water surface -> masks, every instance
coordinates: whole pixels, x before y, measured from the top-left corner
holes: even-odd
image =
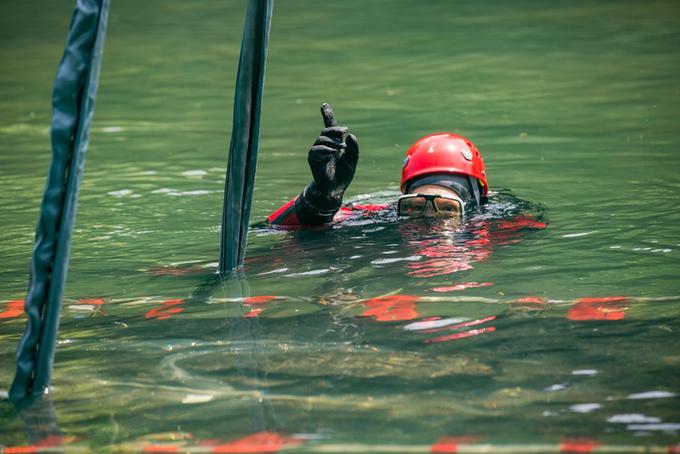
[[[445,228],[399,222],[389,213],[319,231],[277,231],[258,226],[250,233],[244,281],[214,281],[235,73],[245,2],[134,2],[113,2],[94,122],[81,195],[54,374],[53,419],[69,445],[105,450],[156,443],[217,444],[263,432],[277,433],[301,451],[360,442],[362,451],[379,451],[378,444],[425,450],[443,436],[468,436],[467,442],[558,445],[563,437],[587,437],[605,444],[666,446],[677,442],[680,429],[678,325],[680,223],[679,196],[680,9],[675,2],[507,2],[501,5],[443,1],[280,1],[275,4],[253,216],[257,222],[295,195],[310,181],[305,154],[322,125],[317,107],[326,100],[360,139],[362,158],[347,200],[385,202],[396,198],[403,152],[422,134],[446,130],[469,136],[484,153],[496,209],[461,226]],[[49,159],[50,90],[71,14],[71,1],[0,4],[0,185],[0,390],[10,388],[16,344],[25,324],[16,302],[25,296],[34,230]],[[0,445],[23,445],[36,441],[29,418],[21,418],[7,402],[0,402]],[[527,214],[548,228],[517,224]]]

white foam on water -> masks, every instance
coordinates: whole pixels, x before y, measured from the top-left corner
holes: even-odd
[[[108,192],[107,194],[114,197],[123,197],[128,196],[133,194],[133,191],[129,189],[120,189],[122,190]]]
[[[293,277],[308,276],[324,274],[331,271],[330,270],[329,268],[322,268],[324,269],[313,270],[305,272],[287,274],[285,277]]]
[[[406,330],[420,330],[436,328],[442,327],[458,323],[464,322],[470,320],[467,318],[448,318],[442,319],[416,322],[408,324],[403,328]]]
[[[109,127],[105,127],[101,128],[101,132],[108,133],[116,133],[124,131],[124,128],[122,127],[116,126],[113,126]]]
[[[607,422],[614,423],[624,423],[628,424],[635,423],[657,423],[661,422],[660,418],[643,415],[641,414],[633,413],[631,414],[622,414],[614,415],[608,418],[607,417]]]
[[[76,305],[70,305],[69,304],[68,309],[78,311],[92,311],[96,308],[95,307],[94,305],[83,304],[80,304]]]
[[[204,195],[209,194],[215,192],[221,192],[214,190],[200,190],[180,191],[175,189],[167,188],[161,188],[150,192],[153,194],[165,194],[169,196],[176,197],[189,196]]]
[[[561,383],[563,384],[554,384],[544,388],[544,391],[549,392],[554,392],[563,390],[567,388],[569,386],[565,383]]]
[[[572,375],[583,376],[593,376],[598,374],[598,370],[594,369],[582,369],[580,370],[575,370],[571,371]]]
[[[676,395],[675,393],[667,391],[647,391],[649,392],[644,392],[631,394],[627,396],[627,399],[647,399],[666,398],[675,397]]]
[[[214,399],[214,396],[210,394],[187,394],[182,400],[182,404],[190,404],[210,402]]]
[[[323,434],[309,433],[296,433],[292,435],[292,438],[296,439],[311,440],[320,440],[328,438],[328,436]]]
[[[176,195],[183,196],[187,196],[202,195],[209,194],[215,191],[203,190],[193,190],[189,191],[184,191],[177,193]],[[175,195],[175,194],[171,194],[174,195]]]
[[[182,175],[186,177],[201,177],[206,176],[207,172],[203,170],[189,170],[181,173],[181,175]]]
[[[409,256],[407,257],[395,258],[377,259],[372,261],[371,264],[380,265],[398,262],[401,261],[417,261],[421,259],[422,257],[417,255],[415,256]]]
[[[269,271],[256,274],[259,276],[273,274],[286,272],[290,269],[286,267],[284,267],[282,268],[276,269]]]
[[[598,403],[585,403],[583,404],[578,404],[572,405],[568,408],[573,412],[580,413],[589,413],[599,409],[602,408],[602,405]]]
[[[572,238],[581,237],[593,234],[598,232],[598,230],[594,230],[596,231],[582,232],[569,234],[565,234],[561,236],[564,238]]]
[[[629,430],[638,431],[655,431],[674,432],[680,430],[680,423],[659,423],[657,424],[631,424],[625,427]]]

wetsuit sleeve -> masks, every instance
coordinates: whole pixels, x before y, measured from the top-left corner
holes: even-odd
[[[267,219],[269,224],[286,227],[292,227],[320,225],[333,221],[341,222],[348,219],[354,219],[358,216],[363,216],[378,212],[386,211],[390,204],[356,204],[349,206],[343,206],[329,218],[320,219],[316,220],[323,222],[301,221],[297,210],[300,209],[299,195],[286,203],[269,215]],[[302,218],[305,219],[303,214]]]
[[[316,210],[308,203],[303,195],[299,195],[282,206],[271,214],[267,219],[270,224],[282,226],[318,226],[330,223],[340,207],[326,212],[320,212]]]
[[[300,226],[301,224],[298,219],[295,207],[296,206],[296,202],[299,196],[295,197],[268,216],[267,220],[271,225],[290,226]]]
[[[341,206],[341,199],[326,195],[315,189],[315,184],[312,182],[302,193],[282,206],[268,217],[268,222],[273,225],[290,226],[298,226],[302,225],[311,226],[320,226],[331,222]]]

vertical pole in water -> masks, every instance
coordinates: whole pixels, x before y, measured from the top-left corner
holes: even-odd
[[[36,231],[36,241],[31,262],[28,292],[25,303],[27,326],[18,346],[16,358],[16,373],[8,396],[15,404],[28,397],[41,394],[49,386],[69,258],[71,238],[76,211],[78,193],[91,126],[107,23],[109,0],[78,0],[71,21],[65,50],[57,72],[53,93],[53,107],[51,132],[52,158]]]
[[[272,11],[273,0],[249,0],[245,21],[235,91],[233,123],[225,190],[222,223],[219,268],[219,272],[223,275],[243,265],[248,229],[259,143],[260,112]]]

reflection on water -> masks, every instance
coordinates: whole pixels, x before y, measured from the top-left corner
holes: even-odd
[[[489,204],[463,221],[452,219],[397,218],[393,204],[377,210],[380,204],[360,205],[349,218],[336,222],[329,229],[323,228],[305,229],[293,231],[271,249],[262,251],[253,250],[246,264],[246,270],[250,275],[263,259],[276,267],[263,272],[258,269],[257,276],[287,272],[278,270],[299,269],[303,261],[317,268],[301,273],[283,275],[287,277],[308,276],[342,271],[345,276],[352,276],[357,269],[371,268],[385,274],[404,268],[403,274],[418,278],[429,278],[448,275],[472,269],[474,263],[486,260],[495,248],[520,242],[533,232],[547,227],[543,208],[517,199],[507,192],[493,195]],[[254,233],[259,236],[278,233],[282,230],[261,225]],[[363,197],[362,202],[379,202],[389,195],[396,200],[397,194],[384,194],[374,200]],[[329,280],[324,285],[333,285]]]
[[[595,436],[601,442],[617,444],[622,437],[647,435],[669,444],[678,430],[674,417],[677,390],[672,373],[677,355],[671,340],[680,297],[590,296],[564,300],[546,295],[505,295],[503,282],[469,281],[456,277],[494,259],[505,248],[515,250],[548,231],[544,210],[503,192],[493,196],[489,208],[460,223],[397,220],[389,210],[322,230],[287,231],[261,226],[252,230],[255,237],[273,241],[273,246],[251,247],[245,277],[219,280],[211,263],[191,261],[147,270],[144,274],[158,280],[183,280],[190,294],[118,297],[103,295],[67,301],[59,349],[59,366],[55,371],[55,397],[67,390],[103,403],[94,407],[87,400],[75,399],[60,418],[74,447],[83,439],[98,445],[127,444],[129,449],[205,446],[266,452],[315,446],[342,453],[360,426],[380,428],[360,435],[361,450],[371,452],[376,444],[411,445],[428,442],[436,447],[483,442],[506,444],[513,439],[517,414],[524,422],[523,437],[513,452],[521,452],[537,440],[549,440],[551,434]],[[0,315],[9,320],[22,318],[11,301]],[[265,292],[291,279],[301,287],[279,292]],[[630,358],[639,358],[642,366],[631,365]],[[45,439],[64,444],[65,437]],[[18,426],[13,438],[21,439]],[[75,382],[68,377],[88,377]],[[23,417],[23,427],[33,424]],[[243,434],[239,439],[224,434]]]
[[[484,153],[494,194],[490,206],[461,223],[398,220],[393,209],[358,214],[326,229],[287,231],[256,224],[251,231],[244,277],[221,281],[215,276],[232,96],[245,2],[118,2],[113,7],[88,158],[83,182],[50,402],[21,413],[0,400],[0,445],[82,450],[270,452],[281,450],[340,452],[466,452],[487,444],[514,452],[583,452],[596,448],[628,452],[648,446],[667,453],[680,434],[677,332],[680,326],[678,174],[678,7],[673,1],[578,3],[512,1],[506,4],[390,1],[325,3],[297,0],[276,3],[262,122],[261,149],[253,215],[256,222],[298,193],[310,180],[305,153],[319,129],[318,105],[328,100],[361,140],[362,156],[347,199],[356,205],[394,203],[404,147],[430,131],[452,131],[471,137]],[[0,76],[0,349],[0,394],[11,382],[16,343],[25,324],[22,308],[37,210],[49,157],[49,92],[73,4],[61,1],[0,3],[3,72]]]

